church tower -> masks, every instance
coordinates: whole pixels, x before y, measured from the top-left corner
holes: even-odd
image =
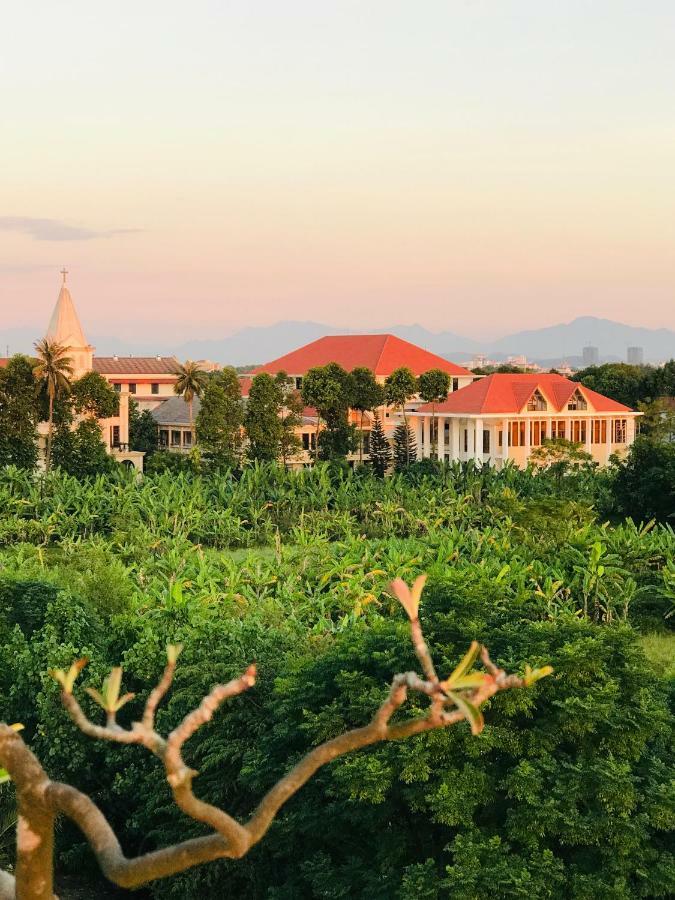
[[[48,328],[46,337],[68,348],[70,357],[72,361],[73,375],[75,380],[93,369],[93,361],[94,347],[88,344],[80,323],[71,295],[66,285],[67,270],[64,268],[61,273],[63,277],[63,282]]]

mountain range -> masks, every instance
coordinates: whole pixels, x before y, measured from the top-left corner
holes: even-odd
[[[675,356],[675,331],[667,329],[653,329],[631,326],[610,320],[587,316],[577,318],[570,322],[537,329],[520,331],[492,341],[479,341],[448,331],[433,332],[420,325],[397,325],[368,330],[368,333],[392,333],[447,358],[464,363],[478,352],[500,362],[511,355],[525,355],[530,360],[550,365],[565,361],[579,366],[583,346],[590,345],[597,347],[601,361],[624,361],[628,346],[643,347],[645,362],[659,363]],[[177,342],[156,339],[130,342],[103,335],[90,337],[99,355],[163,355],[174,354],[180,359],[210,359],[221,363],[240,366],[268,361],[326,334],[360,332],[309,321],[283,321],[269,326],[247,327],[225,337]],[[0,332],[0,355],[4,355],[6,346],[12,352],[29,351],[36,336],[32,330],[23,328]]]

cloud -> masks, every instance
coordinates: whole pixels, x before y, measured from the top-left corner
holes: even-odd
[[[28,235],[38,241],[77,241],[107,238],[121,234],[137,233],[140,229],[118,229],[98,230],[81,226],[70,225],[59,220],[43,218],[0,216],[0,230],[20,232]]]

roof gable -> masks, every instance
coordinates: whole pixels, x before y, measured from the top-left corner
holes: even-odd
[[[409,367],[416,376],[436,367],[453,376],[471,376],[468,370],[409,342],[390,334],[369,335],[343,335],[325,336],[255,369],[254,373],[265,372],[272,374],[285,370],[289,375],[302,376],[313,367],[326,365],[333,361],[349,371],[358,366],[363,366],[372,370],[376,376],[385,377],[401,366]]]
[[[517,415],[523,413],[529,399],[538,389],[550,404],[546,414],[567,412],[567,403],[578,389],[594,412],[631,412],[630,408],[557,374],[506,374],[496,373],[479,380],[453,393],[442,403],[436,405],[435,409],[437,414],[450,413],[471,415],[490,414],[506,414]],[[419,406],[417,412],[432,412],[432,404]]]

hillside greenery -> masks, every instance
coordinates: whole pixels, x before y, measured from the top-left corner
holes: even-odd
[[[26,738],[49,772],[91,794],[114,824],[128,855],[200,832],[175,807],[160,768],[137,748],[95,743],[76,730],[59,703],[58,687],[46,671],[89,656],[85,684],[99,686],[112,665],[124,664],[124,689],[137,692],[122,718],[133,721],[162,669],[166,643],[183,643],[182,667],[158,721],[164,731],[192,708],[212,685],[257,660],[257,688],[225,706],[186,748],[200,795],[239,816],[248,813],[261,795],[307,748],[370,718],[392,673],[415,667],[400,609],[386,588],[391,578],[429,574],[421,611],[429,646],[442,669],[449,667],[473,638],[487,644],[498,664],[520,672],[525,662],[553,664],[556,673],[530,691],[497,696],[487,705],[485,732],[474,738],[466,726],[376,747],[331,763],[287,805],[263,843],[243,860],[218,862],[159,883],[149,893],[158,897],[245,896],[255,898],[621,898],[670,896],[675,892],[672,680],[675,535],[670,525],[608,518],[614,474],[581,466],[560,479],[547,469],[528,471],[436,465],[427,460],[387,479],[329,464],[293,473],[268,463],[216,475],[164,472],[139,480],[118,472],[80,480],[57,470],[42,478],[10,466],[0,470],[0,685],[3,719],[24,722]],[[71,825],[58,831],[60,870],[85,876],[95,894],[98,877],[88,849]],[[0,820],[12,821],[11,785],[0,786]],[[11,848],[0,833],[0,857],[11,858]],[[84,695],[81,702],[93,717],[95,708]]]

